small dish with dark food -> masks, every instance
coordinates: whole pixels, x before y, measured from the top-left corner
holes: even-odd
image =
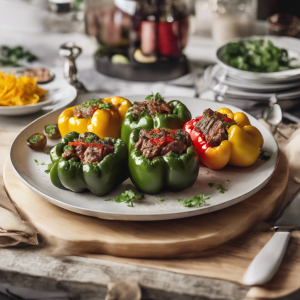
[[[135,102],[133,106],[127,110],[122,126],[121,131],[121,137],[124,142],[129,145],[129,140],[130,134],[134,128],[141,128],[149,130],[156,128],[162,128],[177,129],[182,128],[185,123],[191,119],[191,114],[187,107],[184,104],[177,100],[166,102],[162,96],[157,92],[154,96],[153,92],[152,94],[145,98],[145,101],[139,102]]]
[[[49,83],[50,82],[54,79],[55,75],[54,74],[51,70],[44,68],[31,68],[33,69],[28,69],[24,72],[24,76],[30,77],[32,78],[36,78],[38,83],[41,84]]]
[[[44,128],[44,135],[48,136],[47,137],[47,138],[52,139],[57,139],[61,137],[61,135],[57,124],[49,124],[51,125],[46,125]]]
[[[127,147],[121,139],[109,138],[100,138],[93,133],[87,132],[80,134],[76,132],[70,132],[64,136],[61,142],[51,150],[50,155],[52,163],[48,166],[51,181],[57,188],[65,188],[75,192],[81,192],[87,189],[97,196],[102,196],[110,192],[116,186],[128,178],[128,152]]]
[[[27,145],[32,149],[36,151],[38,151],[44,149],[47,143],[47,139],[45,135],[41,133],[36,133],[32,135],[27,139]]]
[[[233,113],[229,108],[222,108],[215,111],[208,109],[204,110],[203,115],[192,120],[186,123],[184,127],[185,130],[190,133],[190,137],[202,163],[212,169],[221,169],[227,164],[241,167],[245,167],[254,164],[258,157],[262,146],[264,142],[262,135],[258,129],[251,125],[247,115],[242,112]]]
[[[134,185],[142,192],[150,194],[155,194],[166,188],[175,191],[184,189],[193,185],[197,179],[199,170],[199,159],[196,151],[192,144],[189,134],[184,129],[168,130],[160,128],[149,131],[145,129],[134,129],[130,135],[129,156],[129,161],[128,161],[130,177]]]

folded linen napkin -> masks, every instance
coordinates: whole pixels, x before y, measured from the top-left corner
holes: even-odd
[[[23,243],[33,245],[37,245],[38,243],[37,234],[34,228],[29,222],[22,220],[17,211],[14,205],[6,194],[3,182],[3,176],[2,172],[4,163],[9,153],[10,144],[18,133],[15,131],[0,131],[0,171],[1,169],[0,178],[0,248],[5,247],[14,246]]]

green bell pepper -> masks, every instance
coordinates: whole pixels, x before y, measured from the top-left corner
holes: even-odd
[[[199,158],[195,149],[193,146],[188,147],[185,153],[179,156],[177,153],[171,153],[170,155],[160,156],[150,159],[143,156],[141,151],[134,148],[135,145],[139,139],[140,135],[139,136],[140,129],[135,129],[130,133],[129,156],[128,164],[130,177],[134,185],[142,192],[149,194],[155,194],[160,192],[164,188],[174,191],[182,190],[191,186],[196,182],[199,170]]]
[[[114,152],[105,156],[101,162],[97,163],[87,163],[85,164],[73,158],[67,160],[62,157],[62,154],[65,146],[79,138],[79,134],[76,132],[71,132],[66,134],[60,143],[53,147],[50,153],[52,163],[49,166],[51,183],[59,188],[65,188],[75,192],[81,192],[87,189],[97,196],[102,196],[108,193],[116,186],[121,183],[129,177],[128,170],[128,149],[124,142],[120,139],[110,138],[114,145]]]
[[[150,130],[156,128],[181,129],[182,129],[185,123],[191,120],[191,114],[187,107],[184,104],[177,100],[173,100],[168,103],[174,114],[164,114],[156,113],[156,116],[153,118],[147,114],[146,109],[142,112],[137,120],[136,120],[134,115],[132,111],[135,107],[134,105],[128,109],[125,115],[121,129],[121,139],[129,146],[129,142],[130,134],[133,129],[137,128]]]

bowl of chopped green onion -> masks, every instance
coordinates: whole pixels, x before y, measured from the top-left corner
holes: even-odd
[[[290,50],[278,47],[270,40],[265,38],[254,38],[235,40],[224,45],[217,50],[217,59],[222,68],[228,71],[229,75],[245,79],[254,80],[282,78],[290,77],[300,75],[300,53]]]

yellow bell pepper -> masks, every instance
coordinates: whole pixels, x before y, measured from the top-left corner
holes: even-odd
[[[63,111],[58,118],[58,125],[62,138],[68,133],[74,131],[81,133],[88,132],[92,132],[101,138],[107,137],[120,138],[121,126],[125,115],[128,108],[132,106],[132,103],[128,100],[124,98],[115,96],[103,99],[102,98],[102,102],[107,103],[112,103],[112,106],[108,109],[97,109],[91,118],[78,118],[73,116],[73,113],[75,106],[68,108]]]
[[[201,132],[194,130],[195,125],[200,121],[201,117],[193,120],[185,124],[184,129],[190,133],[191,138],[199,156],[201,162],[205,165],[212,169],[220,169],[228,164],[236,166],[244,167],[252,165],[256,161],[258,156],[259,156],[260,150],[264,142],[262,135],[258,129],[251,125],[247,115],[241,112],[233,113],[229,108],[222,108],[217,111],[223,114],[226,114],[228,118],[236,122],[238,125],[232,125],[228,130],[228,140],[222,141],[220,145],[216,147],[210,147],[205,140]]]

